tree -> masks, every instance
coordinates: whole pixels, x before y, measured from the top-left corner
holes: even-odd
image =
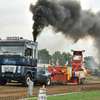
[[[83,58],[85,59],[84,60],[87,62],[84,64],[85,68],[88,67],[91,69],[94,69],[98,67],[97,61],[96,63],[94,59],[92,56],[87,56]]]
[[[64,66],[65,62],[64,56],[59,52],[61,51],[57,51],[53,53],[55,54],[52,55],[53,64],[57,65],[56,64],[57,58],[59,60],[58,64],[59,63],[58,65],[60,66]]]
[[[48,64],[50,59],[51,59],[51,56],[50,56],[48,51],[45,49],[41,49],[43,50],[38,50],[38,62],[40,63],[44,63]]]
[[[65,62],[65,64],[67,60],[68,62],[68,66],[72,66],[72,56],[68,51],[67,53],[63,52],[62,55],[64,56]]]

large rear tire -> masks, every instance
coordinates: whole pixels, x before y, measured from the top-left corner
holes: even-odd
[[[84,79],[81,79],[81,83],[79,84],[83,84],[84,83]]]
[[[25,77],[25,78],[22,83],[23,86],[28,87],[31,79],[31,75],[29,74],[28,73]]]
[[[81,79],[78,79],[78,84],[81,84]]]
[[[7,81],[8,80],[0,80],[0,85],[6,85]]]

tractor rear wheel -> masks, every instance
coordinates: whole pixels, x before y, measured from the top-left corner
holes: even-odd
[[[81,84],[81,79],[78,79],[78,84]]]
[[[84,79],[81,79],[81,83],[79,84],[83,84],[84,83]]]

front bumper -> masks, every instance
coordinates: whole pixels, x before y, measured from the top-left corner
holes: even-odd
[[[25,77],[26,76],[21,76],[20,73],[15,74],[17,73],[2,73],[0,77],[0,80],[12,80],[19,81],[24,79]]]

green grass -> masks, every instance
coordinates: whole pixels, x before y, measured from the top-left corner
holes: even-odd
[[[89,79],[98,79],[98,76],[87,76],[84,78]],[[99,76],[99,78],[100,78],[100,77]]]
[[[64,95],[60,95],[47,97],[47,100],[100,100],[100,91],[93,91],[91,92],[81,92],[69,94]],[[37,98],[33,99],[28,99],[31,100],[37,100]]]

